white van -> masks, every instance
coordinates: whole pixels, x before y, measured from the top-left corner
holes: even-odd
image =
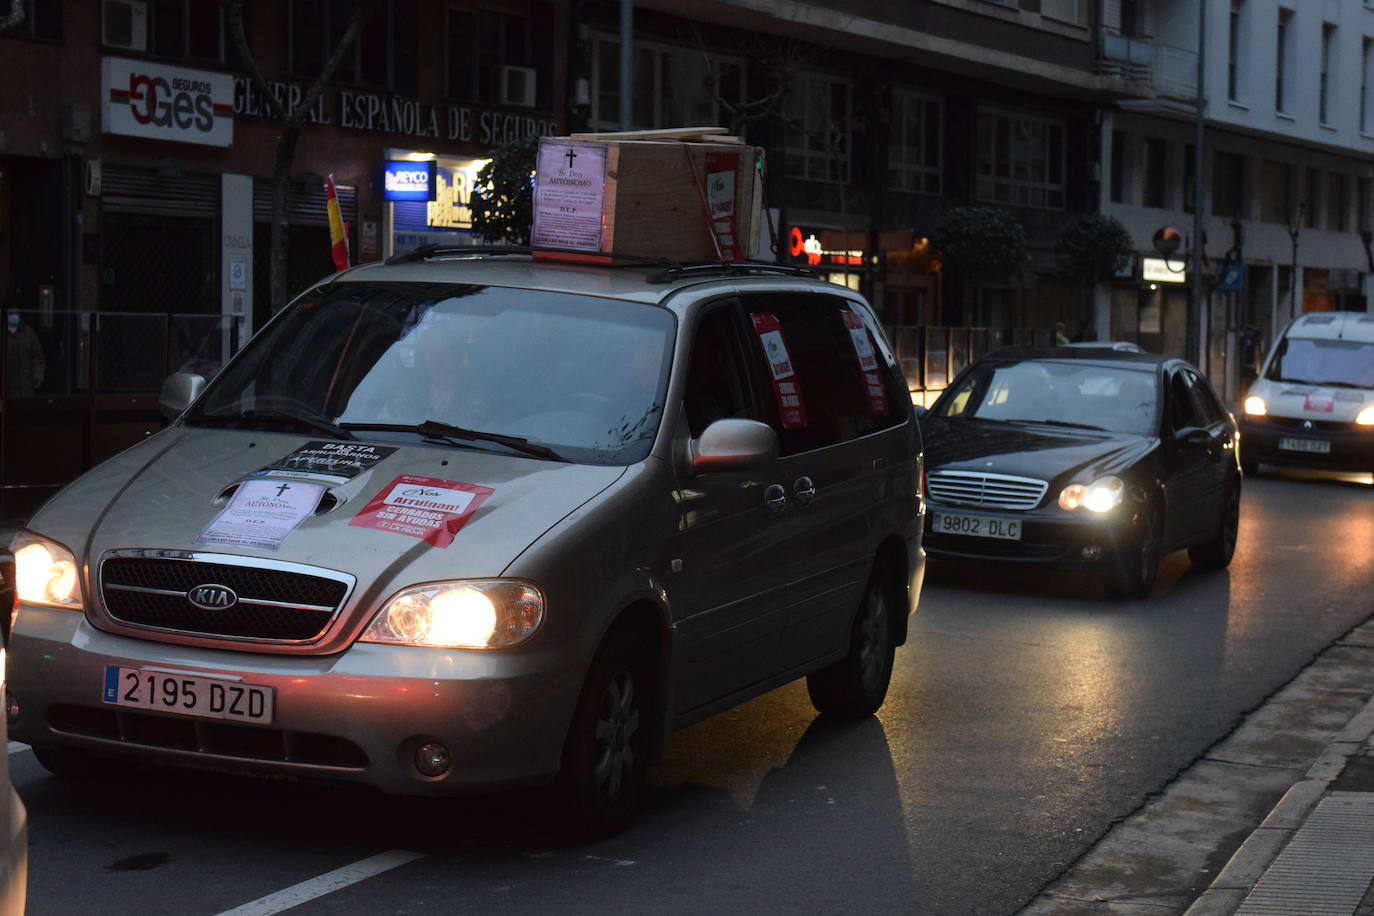
[[[1241,449],[1242,467],[1246,473],[1254,473],[1260,463],[1352,471],[1374,471],[1374,314],[1359,312],[1312,312],[1294,319],[1274,344],[1244,402]]]

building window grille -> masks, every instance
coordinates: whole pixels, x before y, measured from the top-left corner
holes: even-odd
[[[894,90],[888,156],[889,188],[937,195],[941,192],[942,105],[939,99],[910,91]]]
[[[819,74],[805,74],[798,77],[785,102],[786,131],[785,150],[785,173],[787,177],[833,182],[848,182],[850,175],[851,118],[852,87],[847,81]]]
[[[1013,112],[983,108],[978,114],[977,181],[976,195],[979,201],[1018,205],[1046,209],[1062,209],[1065,205],[1065,125],[1061,121]]]
[[[384,0],[363,22],[350,54],[346,54],[333,76],[333,82],[393,90],[414,96],[417,86],[416,47],[418,43],[418,0]],[[353,12],[353,4],[334,0],[290,0],[288,8],[288,68],[291,74],[305,79],[319,76],[345,33]]]

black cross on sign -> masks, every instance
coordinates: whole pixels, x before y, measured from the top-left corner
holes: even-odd
[[[574,160],[577,154],[570,146],[565,154],[569,164],[569,169],[573,168]]]
[[[285,490],[290,488],[290,484],[284,483],[278,486],[278,499],[282,498],[282,495]]]

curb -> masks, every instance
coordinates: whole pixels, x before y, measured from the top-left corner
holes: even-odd
[[[1243,903],[1255,885],[1300,828],[1335,780],[1374,732],[1374,698],[1371,698],[1333,739],[1305,774],[1305,778],[1292,786],[1234,854],[1207,889],[1185,912],[1183,916],[1231,916]]]

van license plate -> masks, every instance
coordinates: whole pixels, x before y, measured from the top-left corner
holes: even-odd
[[[110,665],[106,667],[102,700],[107,704],[186,716],[249,722],[256,724],[271,724],[274,712],[274,689],[266,686],[245,684],[239,682]]]
[[[1010,520],[963,514],[939,512],[934,515],[933,530],[938,533],[1015,540],[1021,540],[1021,522],[1017,520]]]
[[[1280,438],[1279,443],[1279,449],[1322,454],[1330,454],[1330,443],[1326,441],[1298,438]]]

